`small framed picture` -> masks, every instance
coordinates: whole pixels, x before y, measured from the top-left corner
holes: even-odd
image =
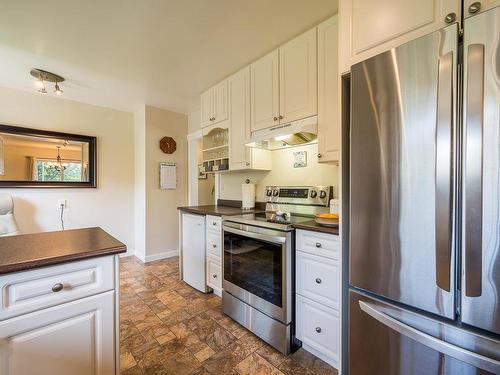
[[[203,179],[207,179],[207,174],[205,173],[205,169],[202,164],[199,164],[198,167],[198,178],[199,180]]]
[[[307,165],[307,152],[305,151],[299,151],[297,152],[293,152],[294,158],[294,168],[299,168],[306,167]]]

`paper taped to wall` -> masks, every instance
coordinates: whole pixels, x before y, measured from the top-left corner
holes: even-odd
[[[160,189],[176,189],[177,185],[176,163],[172,163],[160,162]]]

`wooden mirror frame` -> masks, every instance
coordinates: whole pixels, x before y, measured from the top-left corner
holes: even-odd
[[[97,137],[50,131],[42,130],[0,124],[0,133],[5,133],[37,137],[72,140],[71,141],[85,142],[89,144],[89,181],[75,182],[53,181],[30,181],[0,180],[0,188],[97,188]]]

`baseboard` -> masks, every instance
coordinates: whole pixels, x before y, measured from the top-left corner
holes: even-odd
[[[151,262],[168,258],[174,257],[179,255],[179,251],[177,250],[170,250],[172,251],[168,251],[155,254],[151,255],[146,255],[145,259],[141,259],[141,257],[138,258],[145,263]]]

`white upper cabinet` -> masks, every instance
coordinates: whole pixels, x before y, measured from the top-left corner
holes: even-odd
[[[271,169],[271,165],[270,152],[266,150],[254,149],[245,146],[250,136],[250,68],[246,67],[232,76],[228,78],[229,108],[229,113],[231,125],[230,138],[230,170],[253,169]]]
[[[201,95],[200,115],[201,119],[201,127],[205,127],[211,125],[212,125],[213,109],[213,89],[209,89]]]
[[[399,45],[444,27],[448,24],[460,20],[461,14],[461,0],[380,0],[376,1],[370,0],[342,0],[339,5],[340,25],[340,57],[341,73],[350,70],[350,66]]]
[[[212,123],[218,123],[224,121],[228,119],[228,84],[226,79],[218,84],[213,88],[213,96],[214,108],[213,119]]]
[[[339,95],[338,45],[338,17],[336,15],[318,26],[318,160],[321,162],[330,162],[339,160],[340,152],[340,117],[339,108],[340,104]]]
[[[280,108],[279,119],[281,123],[302,119],[317,114],[317,42],[316,29],[312,29],[280,47],[279,51],[280,101],[279,110]]]
[[[481,12],[492,8],[500,5],[500,0],[484,0],[480,1],[474,0],[464,0],[464,18],[466,18],[474,15]]]
[[[201,107],[200,111],[201,121],[201,127],[205,127],[224,121],[228,119],[228,95],[227,80],[224,80],[201,95]]]
[[[250,65],[251,99],[251,131],[261,130],[272,126],[278,124],[279,108],[279,51],[275,50]]]
[[[248,167],[250,162],[247,158],[247,154],[245,145],[246,141],[250,136],[250,70],[248,67],[231,76],[228,80],[228,84],[230,101],[230,115],[231,121],[230,144],[230,169],[239,169]]]

